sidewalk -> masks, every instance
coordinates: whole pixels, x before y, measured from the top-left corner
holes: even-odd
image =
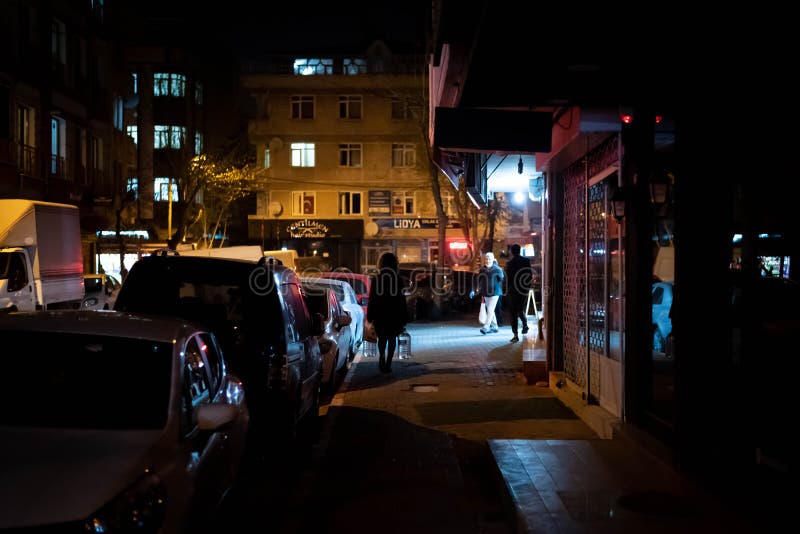
[[[512,333],[506,325],[496,334],[480,335],[477,323],[462,321],[410,324],[413,358],[394,362],[391,375],[379,373],[377,359],[358,356],[328,410],[314,464],[293,504],[304,512],[289,514],[298,519],[283,526],[282,532],[404,532],[468,533],[553,532],[748,532],[710,497],[702,494],[653,456],[626,439],[602,439],[547,387],[528,385],[521,372],[522,343],[508,343]]]

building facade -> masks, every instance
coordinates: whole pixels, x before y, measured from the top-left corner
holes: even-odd
[[[114,59],[119,50],[115,34],[116,12],[99,0],[65,2],[31,1],[3,2],[0,8],[1,32],[0,77],[0,196],[7,198],[24,198],[74,204],[80,207],[84,250],[85,272],[96,272],[97,232],[112,226],[126,180],[136,166],[134,144],[124,130],[124,107],[131,88],[131,80]]]
[[[375,42],[367,52],[357,55],[280,56],[246,66],[241,85],[255,101],[256,115],[249,123],[249,137],[267,174],[265,189],[258,192],[256,212],[249,214],[249,241],[269,250],[285,247],[296,250],[306,265],[324,269],[346,268],[360,273],[375,268],[381,252],[394,251],[401,262],[436,262],[442,248],[438,242],[438,219],[431,186],[431,168],[426,148],[427,109],[425,78],[417,57],[392,55],[382,42]],[[464,239],[456,221],[451,217],[446,233],[448,242]],[[453,188],[448,186],[442,192],[445,210],[453,216]]]

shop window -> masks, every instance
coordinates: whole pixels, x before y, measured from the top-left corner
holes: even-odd
[[[293,192],[293,215],[315,215],[315,192]]]

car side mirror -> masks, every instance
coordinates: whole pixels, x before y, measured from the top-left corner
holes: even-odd
[[[197,425],[199,430],[205,430],[215,432],[221,430],[230,425],[238,418],[238,408],[233,405],[225,403],[213,403],[200,406],[197,413]]]

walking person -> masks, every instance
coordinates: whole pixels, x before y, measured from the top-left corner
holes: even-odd
[[[402,291],[397,258],[392,252],[386,252],[378,259],[378,272],[371,282],[367,311],[367,320],[373,324],[377,337],[379,356],[379,367],[381,372],[390,373],[392,361],[397,344],[397,337],[403,330],[409,319],[406,301]]]
[[[503,307],[504,297],[507,292],[507,277],[503,279],[501,286],[501,291],[495,307],[495,312],[497,324],[498,327],[502,326],[504,321],[504,316]],[[499,267],[499,263],[496,258],[494,264]]]
[[[521,248],[519,244],[513,244],[510,248],[511,258],[506,265],[506,276],[508,283],[507,301],[510,309],[510,317],[513,336],[510,342],[519,342],[518,331],[518,319],[522,321],[522,335],[529,331],[525,310],[531,286],[533,274],[531,264],[529,259],[521,255]]]
[[[483,297],[486,306],[487,318],[480,331],[483,335],[498,332],[498,326],[495,312],[495,308],[499,299],[502,294],[502,285],[504,277],[503,271],[496,262],[494,254],[488,251],[485,255],[485,266],[480,269],[478,275],[478,283],[480,292]]]

